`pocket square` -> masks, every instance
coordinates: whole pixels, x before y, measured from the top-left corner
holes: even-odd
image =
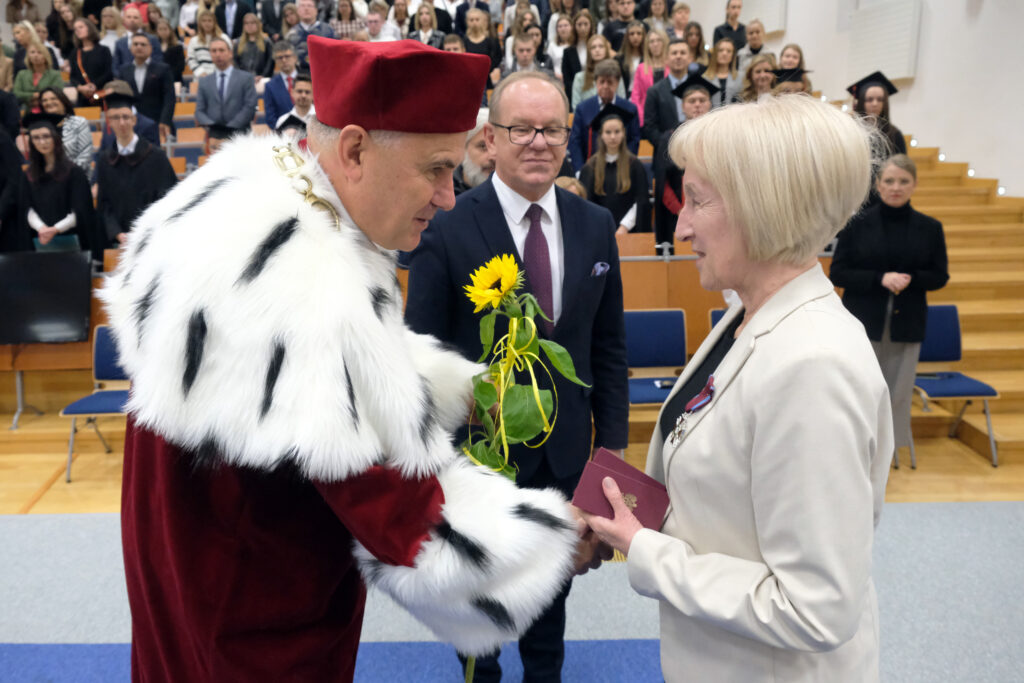
[[[591,277],[597,277],[602,275],[609,271],[609,264],[605,262],[596,262],[593,267],[591,274]]]

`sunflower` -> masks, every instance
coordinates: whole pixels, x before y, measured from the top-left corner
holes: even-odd
[[[522,283],[521,273],[513,256],[505,254],[500,256],[496,256],[471,274],[471,285],[464,286],[467,296],[476,307],[474,313],[479,312],[490,305],[497,309],[505,297],[520,287]]]

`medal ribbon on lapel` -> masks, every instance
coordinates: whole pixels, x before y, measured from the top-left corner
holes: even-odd
[[[712,400],[714,393],[714,374],[709,376],[704,388],[685,405],[684,412],[677,419],[669,438],[669,445],[673,447],[677,446],[686,430],[689,418],[693,413],[703,408]]]

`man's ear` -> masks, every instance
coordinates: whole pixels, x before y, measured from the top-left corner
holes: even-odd
[[[486,122],[483,127],[484,137],[488,152],[493,157],[495,157],[497,153],[495,142],[495,136],[496,132],[494,127],[490,122]]]
[[[350,182],[358,182],[361,178],[364,171],[365,155],[372,143],[368,131],[357,125],[348,125],[341,130],[338,141],[337,153],[341,169]]]

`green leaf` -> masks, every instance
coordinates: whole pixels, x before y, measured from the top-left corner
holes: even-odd
[[[498,396],[497,389],[491,382],[487,381],[488,373],[484,373],[473,378],[473,395],[478,407],[480,407],[485,411],[487,410],[497,402]]]
[[[521,299],[524,303],[524,307],[532,307],[534,314],[539,314],[544,319],[550,322],[554,321],[545,314],[536,299],[530,292],[522,294]]]
[[[553,366],[563,377],[581,386],[586,387],[590,386],[582,381],[577,377],[572,359],[568,352],[560,345],[555,342],[549,340],[541,339],[539,343]]]
[[[482,355],[477,362],[482,362],[491,355],[496,317],[496,309],[482,318],[480,324],[480,338],[483,349]]]
[[[469,448],[472,456],[481,464],[492,469],[498,469],[502,464],[501,458],[495,450],[491,448],[490,443],[485,440],[474,442]]]
[[[509,443],[519,443],[533,439],[542,432],[544,425],[544,416],[551,417],[553,406],[553,400],[551,391],[542,389],[539,393],[545,415],[542,415],[534,395],[532,385],[512,385],[506,390],[502,413],[502,418],[504,425],[507,439]]]

